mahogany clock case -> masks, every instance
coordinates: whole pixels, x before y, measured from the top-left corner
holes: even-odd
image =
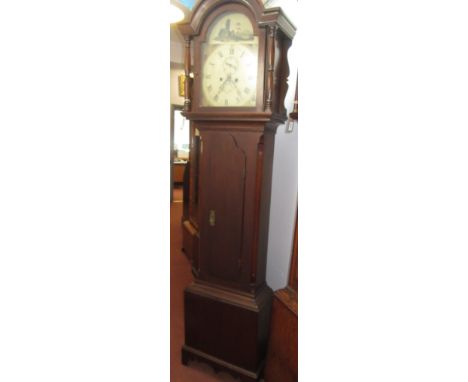
[[[190,22],[179,26],[186,42],[185,61],[185,93],[184,114],[191,124],[191,139],[188,206],[184,210],[183,234],[184,248],[192,263],[194,282],[184,292],[185,345],[182,350],[182,361],[185,365],[192,359],[202,360],[217,369],[226,370],[245,381],[257,381],[262,375],[265,359],[272,298],[272,292],[265,282],[272,171],[276,127],[287,119],[283,102],[287,89],[288,65],[286,57],[295,29],[279,8],[264,9],[261,0],[201,0],[194,8]],[[205,107],[201,101],[202,45],[213,22],[225,12],[237,12],[248,16],[259,44],[256,105],[252,107]],[[193,68],[193,81],[188,79]],[[192,69],[192,47],[194,61]]]

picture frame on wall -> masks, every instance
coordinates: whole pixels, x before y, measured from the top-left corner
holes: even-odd
[[[185,97],[185,74],[180,74],[178,77],[178,92],[180,97]]]

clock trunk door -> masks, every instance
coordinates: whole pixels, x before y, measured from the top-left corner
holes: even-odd
[[[221,280],[227,284],[236,284],[240,282],[244,271],[243,266],[243,229],[247,158],[245,153],[238,145],[234,135],[224,132],[208,131],[203,134],[202,170],[203,186],[201,196],[203,205],[201,217],[201,223],[202,227],[200,239],[200,247],[202,254],[200,276],[208,280]]]

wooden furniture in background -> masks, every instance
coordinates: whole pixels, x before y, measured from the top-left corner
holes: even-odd
[[[201,0],[195,5],[189,22],[178,26],[185,39],[185,90],[184,115],[190,122],[190,168],[188,218],[183,222],[184,248],[192,262],[194,282],[186,288],[184,295],[185,319],[185,344],[182,350],[182,362],[186,364],[193,359],[208,363],[217,370],[224,370],[246,381],[258,381],[263,371],[271,307],[272,293],[265,280],[274,142],[277,127],[288,119],[283,101],[288,88],[287,79],[289,72],[287,53],[296,29],[279,8],[265,9],[261,0]]]
[[[286,288],[279,290],[274,293],[270,331],[267,357],[265,371],[265,382],[294,382],[298,381],[298,226],[296,217],[296,222],[288,285]]]
[[[182,184],[184,180],[184,175],[186,164],[186,162],[174,162],[173,169],[173,180],[174,184]]]

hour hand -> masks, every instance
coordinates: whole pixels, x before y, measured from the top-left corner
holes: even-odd
[[[232,83],[231,77],[229,74],[226,79],[223,82],[218,89],[218,91],[216,95],[216,96],[220,96],[219,95],[223,90],[227,83],[227,82],[231,82]]]

